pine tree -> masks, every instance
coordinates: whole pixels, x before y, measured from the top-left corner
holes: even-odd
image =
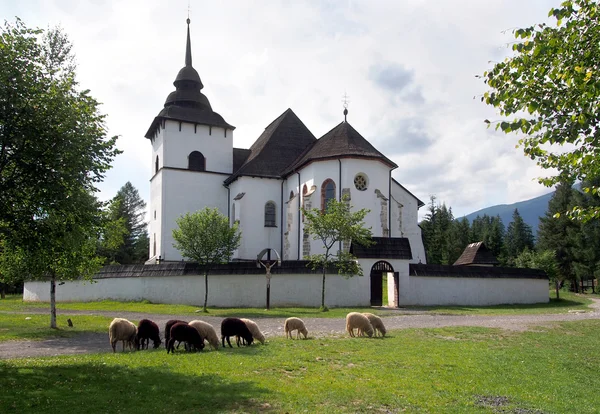
[[[470,242],[469,238],[470,236],[470,227],[468,219],[464,216],[462,219],[453,221],[450,229],[449,238],[449,257],[448,264],[453,264],[460,256],[466,247]]]
[[[143,263],[148,257],[148,246],[147,223],[144,221],[146,213],[146,203],[139,195],[138,190],[128,181],[117,193],[115,197],[110,201],[113,205],[114,217],[111,219],[116,219],[123,218],[125,222],[126,234],[124,238],[124,243],[114,255],[114,261],[121,264],[128,264]]]
[[[534,246],[534,239],[531,227],[524,222],[517,209],[514,210],[512,218],[512,221],[508,226],[505,237],[505,246],[507,257],[507,264],[512,265],[517,257],[526,249],[533,250]]]

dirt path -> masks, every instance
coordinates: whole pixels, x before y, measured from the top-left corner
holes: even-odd
[[[471,326],[497,328],[520,331],[528,329],[533,326],[541,326],[561,321],[576,321],[590,319],[600,319],[600,299],[593,299],[592,312],[575,312],[563,314],[519,315],[496,315],[492,316],[472,315],[433,315],[426,311],[389,310],[390,316],[384,316],[384,322],[387,329],[429,328],[463,326]],[[73,354],[105,352],[111,351],[106,333],[86,333],[67,338],[57,338],[40,341],[9,341],[0,343],[0,359],[64,355]],[[311,337],[340,336],[345,335],[345,319],[303,318]],[[195,317],[176,315],[155,315],[131,312],[117,313],[110,312],[64,311],[59,316],[93,315],[116,316],[134,320],[147,318],[155,321],[162,328],[169,319],[191,320]],[[267,338],[279,336],[283,336],[283,323],[286,318],[255,318],[256,321]],[[223,318],[200,315],[196,318],[209,322],[218,329]]]

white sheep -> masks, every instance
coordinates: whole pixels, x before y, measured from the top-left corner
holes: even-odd
[[[383,338],[387,332],[382,320],[380,317],[374,314],[370,313],[363,313],[369,320],[374,330],[374,335],[377,336],[377,332],[379,332]]]
[[[297,330],[297,334],[296,338],[300,337],[301,332],[306,340],[308,332],[303,321],[296,317],[291,317],[286,319],[284,325],[284,331],[287,337],[293,339],[292,332],[293,330]]]
[[[217,350],[219,346],[219,339],[217,335],[216,331],[212,325],[204,321],[198,320],[194,320],[190,322],[189,321],[189,325],[195,328],[204,339],[207,340],[211,347],[215,350]]]
[[[255,322],[249,319],[241,318],[241,319],[246,325],[248,329],[252,334],[253,338],[261,342],[263,345],[265,341],[265,337],[260,330]]]
[[[116,344],[119,340],[123,341],[123,353],[125,349],[125,342],[128,342],[129,348],[134,349],[135,345],[135,341],[137,333],[137,328],[135,324],[126,319],[120,318],[114,318],[109,327],[109,340],[113,350],[113,352],[116,352]]]
[[[367,335],[372,338],[373,332],[373,328],[367,317],[361,313],[356,312],[352,312],[346,315],[346,329],[351,337],[355,337],[354,329],[358,329],[358,335],[361,336]]]

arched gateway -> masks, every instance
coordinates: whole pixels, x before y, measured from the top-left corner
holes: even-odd
[[[372,306],[383,306],[383,274],[393,273],[394,270],[391,264],[385,261],[378,261],[372,266],[370,274],[371,296],[370,302]]]

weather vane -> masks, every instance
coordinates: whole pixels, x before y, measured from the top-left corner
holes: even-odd
[[[346,118],[348,113],[348,107],[350,102],[349,97],[346,93],[346,91],[345,90],[342,101],[344,109],[343,114],[344,112],[344,122],[346,122]]]

